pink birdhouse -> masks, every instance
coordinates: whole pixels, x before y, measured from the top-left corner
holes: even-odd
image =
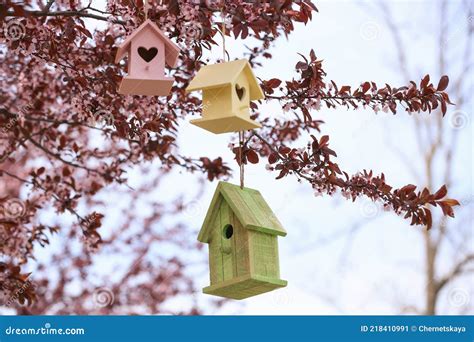
[[[118,49],[115,61],[117,63],[127,54],[129,55],[128,70],[128,75],[123,78],[118,92],[122,94],[139,95],[168,95],[175,78],[165,77],[165,64],[172,68],[176,66],[179,52],[179,47],[166,37],[164,33],[159,29],[155,23],[148,19],[141,25],[129,36],[126,39]]]

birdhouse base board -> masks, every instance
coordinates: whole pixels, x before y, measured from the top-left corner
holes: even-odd
[[[174,78],[154,79],[137,79],[126,77],[125,76],[122,80],[119,91],[120,94],[129,95],[136,95],[159,96],[166,96],[169,94],[174,81]]]
[[[241,117],[239,116],[234,115],[230,116],[210,119],[206,118],[191,120],[191,123],[206,130],[216,134],[249,130],[262,127],[261,125],[254,121],[250,119]]]
[[[251,276],[247,275],[233,279],[214,285],[203,288],[203,293],[216,296],[239,300],[251,297],[283,287],[287,286],[287,281],[279,279],[257,276]]]

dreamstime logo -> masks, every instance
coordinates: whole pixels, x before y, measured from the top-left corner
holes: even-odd
[[[470,195],[472,196],[466,198],[462,200],[461,201],[461,206],[467,206],[473,203],[474,203],[474,195]]]
[[[101,288],[96,289],[93,294],[93,300],[95,304],[99,307],[104,307],[111,306],[114,302],[115,298],[113,293],[110,289],[105,287],[101,287]]]
[[[29,281],[31,280],[27,280],[20,288],[15,291],[14,295],[10,297],[6,303],[6,306],[9,307],[15,302],[17,302],[19,297],[30,287],[34,287],[34,285]]]
[[[279,307],[282,306],[286,306],[290,303],[291,299],[288,290],[284,289],[279,289],[281,290],[275,291],[273,292],[272,297],[273,303],[274,305]]]
[[[188,22],[187,21],[182,27],[183,36],[188,39],[191,40],[198,40],[202,38],[203,36],[203,29],[202,25],[198,23]]]
[[[4,24],[4,35],[6,39],[12,41],[16,41],[20,40],[24,38],[26,34],[26,30],[24,25],[18,20],[14,19],[9,21]]]
[[[95,126],[99,124],[99,123],[103,123],[105,127],[106,126],[113,126],[114,124],[114,116],[109,111],[102,109],[101,109],[91,114],[93,115],[89,118],[88,122],[91,126]]]
[[[60,77],[58,78],[60,79],[62,83],[67,84],[71,79],[71,77],[66,73],[62,73]]]
[[[380,28],[378,24],[374,21],[367,21],[361,25],[359,30],[360,34],[360,35],[364,40],[371,41],[377,39],[380,33]]]
[[[26,212],[26,207],[24,203],[20,200],[15,198],[11,199],[9,199],[5,201],[1,206],[0,204],[0,217],[2,216],[7,219],[16,219],[24,216]]]
[[[200,216],[203,211],[203,208],[200,202],[198,201],[192,201],[184,206],[183,214],[188,217],[191,218],[196,218],[194,217]]]
[[[468,116],[465,112],[461,111],[457,110],[459,111],[455,111],[450,114],[449,121],[450,125],[453,129],[460,130],[464,128],[468,125],[469,121],[469,117]]]
[[[6,134],[18,123],[18,116],[19,115],[15,114],[13,116],[12,114],[10,119],[0,130],[1,133]],[[32,104],[27,104],[20,109],[20,112],[24,115],[29,114],[27,113],[33,109],[33,108]],[[32,100],[35,101],[36,99]]]
[[[452,306],[457,307],[461,307],[467,305],[470,301],[470,297],[469,292],[462,288],[454,288],[449,292],[448,297],[449,302]]]
[[[205,104],[203,101],[202,105],[202,109],[200,110],[204,111],[211,107],[212,103],[212,101],[210,100],[206,100]],[[219,92],[221,91],[220,89]]]
[[[359,208],[361,213],[363,217],[369,218],[373,218],[378,215],[379,211],[379,208],[377,204],[371,201],[364,201],[360,206]]]

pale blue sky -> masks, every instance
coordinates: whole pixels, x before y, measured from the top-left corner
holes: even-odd
[[[287,229],[288,236],[280,240],[282,278],[289,281],[288,288],[245,301],[245,313],[285,314],[364,313],[397,313],[399,305],[421,303],[423,286],[423,246],[420,234],[404,220],[391,213],[383,213],[371,202],[364,200],[350,203],[340,198],[315,198],[309,186],[297,183],[295,179],[275,180],[261,165],[246,168],[246,186],[259,188]],[[312,48],[322,60],[329,79],[333,79],[339,84],[357,85],[367,80],[398,85],[407,84],[396,68],[397,59],[391,36],[386,24],[373,4],[350,1],[316,1],[320,11],[307,26],[300,24],[287,40],[281,38],[271,52],[275,59],[265,61],[263,66],[255,71],[258,77],[267,79],[277,76],[285,80],[295,76],[294,66],[299,59],[298,52],[307,55]],[[412,132],[411,117],[402,111],[395,116],[381,112],[377,116],[370,109],[355,111],[324,109],[313,115],[324,120],[323,132],[331,137],[331,146],[337,151],[339,164],[348,171],[356,172],[365,168],[384,173],[389,181],[396,186],[418,182],[393,150],[390,144],[395,144],[406,153],[416,169],[419,160]],[[412,79],[418,82],[428,72],[436,81],[440,76],[435,66],[437,46],[435,39],[437,20],[435,12],[428,1],[389,1],[406,41]],[[201,155],[204,148],[210,156],[223,156],[232,163],[232,157],[227,148],[229,135],[215,136],[185,123],[180,130],[180,144],[182,152],[196,156]],[[460,153],[456,158],[455,179],[463,179],[451,191],[451,196],[462,197],[472,193],[472,119],[461,134]],[[332,243],[314,243],[341,229],[349,229],[353,223],[365,221],[364,226],[355,236],[351,246],[344,238]],[[208,184],[208,191],[202,202],[202,212],[189,222],[199,227],[216,184]],[[228,44],[231,58],[242,56],[242,42]],[[280,115],[282,109],[273,104],[268,106],[268,115]],[[458,12],[452,19],[460,23],[469,19]],[[455,29],[449,41],[456,48],[458,37]],[[453,51],[452,65],[457,68],[459,55]],[[345,263],[341,266],[341,257],[347,253]],[[447,117],[454,111],[457,107],[450,107]],[[179,175],[180,182],[185,181],[186,175]],[[206,286],[208,280],[204,279],[201,286]],[[183,182],[183,192],[189,187]],[[233,312],[223,309],[222,313]]]
[[[288,236],[279,240],[282,279],[289,280],[287,288],[224,306],[217,312],[224,314],[394,314],[405,304],[420,304],[423,299],[423,245],[419,227],[410,227],[408,222],[391,213],[383,213],[378,206],[364,199],[351,203],[338,196],[333,198],[313,196],[310,186],[291,178],[275,181],[275,175],[265,170],[265,163],[246,167],[246,186],[260,190],[288,232]],[[371,1],[315,1],[320,11],[308,25],[299,24],[288,40],[281,38],[271,50],[274,58],[255,70],[257,76],[264,79],[275,77],[289,79],[297,75],[293,67],[299,59],[298,52],[307,55],[312,48],[323,61],[329,79],[333,79],[339,84],[357,85],[367,80],[398,85],[407,83],[396,67],[396,50],[385,22]],[[376,173],[384,172],[389,182],[396,186],[414,183],[422,186],[390,145],[395,144],[404,151],[414,168],[418,170],[419,157],[412,134],[412,117],[402,111],[395,116],[381,112],[377,116],[371,109],[354,111],[324,109],[312,115],[327,122],[322,127],[324,134],[329,134],[331,147],[337,151],[339,165],[350,173],[372,168]],[[406,52],[410,63],[411,78],[417,82],[428,72],[436,80],[440,76],[435,66],[437,18],[431,1],[393,1],[386,1],[392,7],[408,48]],[[198,175],[174,172],[160,186],[153,195],[163,201],[184,193],[190,204],[182,218],[197,232],[202,222],[217,182],[206,183],[204,196],[197,202],[193,200],[198,188]],[[214,135],[183,121],[179,133],[180,153],[196,157],[204,155],[211,157],[221,156],[236,170],[233,182],[238,183],[237,169],[228,147],[230,134]],[[454,158],[456,183],[449,195],[458,198],[473,197],[472,104],[463,108],[450,107],[446,119],[457,109],[466,113],[469,121],[462,131],[459,152]],[[192,252],[188,258],[200,288],[208,286],[207,255]],[[454,51],[450,63],[456,68],[459,64],[459,35],[455,29],[447,41]],[[108,225],[119,221],[119,215],[113,215],[113,210],[131,205],[124,196],[108,210]],[[241,57],[244,50],[242,41],[227,41],[231,58]],[[359,223],[363,223],[362,228],[348,240],[345,235],[335,240],[330,237]],[[465,278],[453,285],[472,296],[473,290]],[[282,115],[278,104],[268,104],[263,112],[269,115]],[[460,23],[469,19],[462,12],[452,14],[452,21]],[[167,304],[171,307],[185,306],[188,298],[180,298]],[[196,292],[195,297],[202,305],[207,305],[208,296]],[[132,185],[142,182],[141,176],[137,174],[131,177]],[[471,214],[467,221],[468,229],[472,229],[473,219]],[[441,301],[449,306],[448,290]],[[453,256],[447,251],[440,257],[449,259]],[[100,262],[100,268],[112,266],[107,262]],[[449,6],[458,7],[459,1],[451,1]],[[300,147],[307,141],[306,137],[301,140]],[[166,253],[174,253],[174,249],[166,249]],[[94,1],[97,8],[103,1]],[[98,25],[93,20],[87,24]]]

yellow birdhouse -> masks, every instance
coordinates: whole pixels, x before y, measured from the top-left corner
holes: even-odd
[[[264,95],[252,70],[247,60],[243,59],[230,62],[209,65],[202,67],[196,76],[191,82],[185,91],[189,92],[201,89],[203,93],[202,104],[203,102],[202,118],[191,120],[191,123],[204,129],[217,134],[221,133],[242,131],[261,127],[262,126],[250,118],[250,101],[263,99]]]

